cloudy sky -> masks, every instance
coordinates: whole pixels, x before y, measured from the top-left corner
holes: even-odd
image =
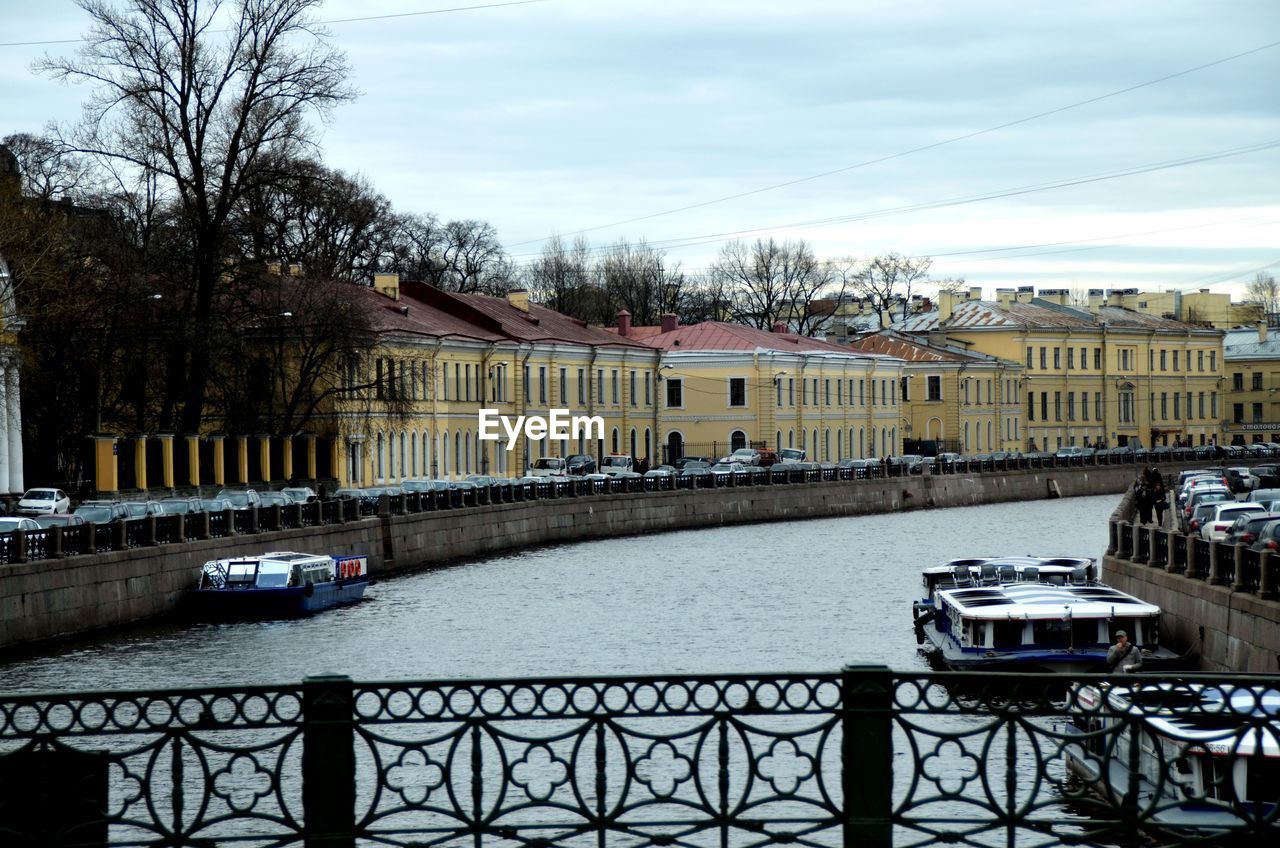
[[[996,286],[1240,290],[1259,270],[1280,275],[1280,146],[1280,72],[1280,3],[1275,0],[1151,0],[1147,2],[954,2],[773,0],[552,0],[466,9],[485,0],[331,0],[318,10],[336,44],[347,52],[361,98],[335,112],[322,137],[328,164],[364,175],[401,210],[490,221],[518,262],[536,254],[547,235],[584,233],[594,244],[645,239],[691,272],[705,268],[728,238],[806,239],[821,256],[864,257],[891,251],[934,257],[934,277],[960,277],[991,292]],[[86,92],[32,75],[32,59],[71,52],[75,44],[16,44],[77,38],[85,30],[85,15],[68,0],[3,0],[0,58],[0,136],[75,118]]]

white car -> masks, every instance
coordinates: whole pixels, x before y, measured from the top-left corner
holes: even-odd
[[[37,532],[42,529],[38,523],[32,518],[20,517],[0,517],[0,534],[12,533],[16,530],[22,530],[28,532]]]
[[[15,513],[22,515],[59,514],[67,513],[70,508],[70,497],[62,490],[46,488],[29,489],[17,503]]]
[[[1220,541],[1225,538],[1235,520],[1248,513],[1266,513],[1265,509],[1261,504],[1249,502],[1228,502],[1217,506],[1212,517],[1203,523],[1199,531],[1202,538],[1209,541]]]

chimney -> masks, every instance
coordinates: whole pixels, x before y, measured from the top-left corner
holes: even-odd
[[[375,274],[373,280],[373,286],[375,291],[396,301],[399,301],[399,287],[400,277],[398,273],[393,273],[389,274]]]
[[[410,307],[407,305],[401,305],[398,309],[399,313],[403,316],[407,317],[410,311]]]
[[[790,332],[787,322],[779,320],[780,321],[775,321],[772,327],[772,333],[777,334],[789,334]]]
[[[629,336],[631,325],[631,313],[625,309],[620,309],[617,313],[617,332],[620,337],[625,337]]]
[[[678,316],[672,313],[666,313],[661,316],[660,323],[662,333],[672,332],[679,327],[679,321]]]
[[[527,289],[512,289],[507,294],[507,298],[510,305],[523,312],[529,313],[529,295]]]
[[[1123,292],[1118,289],[1108,290],[1106,305],[1112,307],[1121,307],[1123,304]]]
[[[940,290],[938,296],[938,323],[941,324],[949,320],[953,313],[955,296],[955,292],[944,290]]]
[[[1040,295],[1041,299],[1055,304],[1067,306],[1070,300],[1070,290],[1066,289],[1049,289],[1047,290],[1041,290]]]
[[[1257,324],[1258,337],[1259,343],[1266,343],[1268,340],[1268,323],[1264,320],[1259,320]]]
[[[968,294],[968,300],[981,300],[982,298],[983,290],[981,286],[970,286]]]
[[[1016,293],[1015,298],[1016,302],[1023,303],[1029,303],[1035,296],[1034,286],[1019,286]]]
[[[1088,309],[1097,309],[1104,303],[1105,293],[1103,289],[1089,289],[1087,294],[1088,300]]]
[[[1015,293],[1013,289],[1007,288],[996,288],[996,299],[999,304],[1006,306],[1015,300]]]

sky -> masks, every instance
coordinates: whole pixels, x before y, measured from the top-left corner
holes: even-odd
[[[489,221],[516,262],[530,261],[554,232],[569,240],[580,232],[594,245],[645,240],[689,272],[702,272],[731,238],[804,239],[821,258],[864,258],[890,252],[933,258],[933,278],[963,278],[992,297],[996,287],[1202,289],[1240,293],[1258,271],[1280,276],[1280,5],[1276,0],[1163,0],[1048,2],[864,0],[552,0],[492,4],[479,0],[329,0],[316,13],[349,60],[359,99],[336,109],[322,129],[325,162],[365,177],[401,211]],[[44,54],[69,56],[76,44],[19,44],[76,39],[86,30],[87,18],[70,0],[0,0],[0,136],[75,120],[88,91],[34,75],[30,63]]]

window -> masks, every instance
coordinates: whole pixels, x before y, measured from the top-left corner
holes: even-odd
[[[583,407],[587,406],[586,395],[585,369],[579,368],[577,371],[578,393],[578,402],[579,406]]]
[[[1205,392],[1198,392],[1198,418],[1203,420],[1205,417],[1206,408],[1205,403]]]
[[[611,376],[611,387],[612,405],[619,405],[619,373],[617,369],[611,369],[610,378]]]
[[[1101,421],[1103,418],[1103,413],[1102,392],[1094,392],[1095,410],[1095,420]]]
[[[1028,402],[1028,420],[1032,422],[1036,421],[1035,410],[1035,396],[1034,392],[1028,392],[1027,398]]]
[[[807,405],[808,401],[808,381],[801,379],[801,405]]]
[[[836,380],[837,400],[837,406],[843,406],[843,392],[844,380]],[[839,442],[839,437],[837,441]]]
[[[679,378],[669,378],[666,382],[667,407],[672,408],[678,408],[683,406],[682,391],[682,380]]]
[[[824,398],[823,403],[827,406],[831,405],[831,383],[830,379],[824,379],[823,382]]]
[[[819,379],[815,376],[812,380],[812,389],[813,405],[817,407],[820,403],[819,398]]]
[[[1150,372],[1155,370],[1155,353],[1154,349],[1149,349],[1149,356],[1148,371]]]
[[[1211,398],[1211,408],[1210,417],[1214,419],[1218,418],[1218,399],[1217,392],[1213,391],[1210,396]],[[1213,353],[1211,350],[1211,359]]]
[[[1058,347],[1054,347],[1053,351],[1054,369],[1061,369],[1061,349]]]
[[[931,376],[926,377],[927,396],[927,400],[932,401],[942,401],[941,390],[941,376]]]
[[[1042,346],[1039,348],[1040,370],[1047,370],[1047,348]]]
[[[788,406],[795,406],[794,384],[795,382],[794,378],[788,378]]]
[[[1162,349],[1160,352],[1160,371],[1167,371],[1167,350]]]
[[[1076,421],[1075,406],[1075,392],[1068,392],[1067,397],[1067,421]]]
[[[865,405],[864,396],[865,383],[864,379],[858,379],[858,405]]]
[[[1033,347],[1027,347],[1026,352],[1026,367],[1029,371],[1033,366]]]
[[[1244,377],[1243,373],[1232,373],[1232,387],[1234,391],[1243,391]]]
[[[603,369],[598,369],[597,374],[597,393],[596,397],[599,404],[603,405],[605,401],[604,385],[605,387],[604,375],[605,373]]]
[[[454,365],[454,399],[459,401],[462,397],[464,389],[462,383],[461,372],[461,368],[460,364],[456,363]]]
[[[547,371],[546,366],[539,366],[539,401],[542,405],[547,403]]]
[[[1123,423],[1133,423],[1134,401],[1133,392],[1121,392],[1119,397],[1120,403],[1120,407],[1119,420]]]
[[[776,402],[776,406],[781,407],[783,404],[783,400],[782,377],[775,377]]]
[[[1179,361],[1180,351],[1174,350],[1173,352],[1172,367],[1174,371],[1179,371]]]
[[[731,378],[729,381],[729,407],[746,407],[746,382],[745,378]]]
[[[1048,421],[1048,392],[1041,392],[1041,420]]]
[[[644,390],[645,406],[651,405],[651,373],[646,371],[644,374]]]
[[[1255,423],[1261,423],[1263,420],[1263,403],[1252,403],[1252,421]]]
[[[1062,392],[1054,391],[1054,421],[1062,421]]]
[[[1081,402],[1081,420],[1088,420],[1089,418],[1088,392],[1081,392],[1080,396]]]
[[[1102,370],[1101,355],[1101,348],[1094,348],[1094,370]]]
[[[563,367],[559,369],[559,401],[562,407],[567,406],[567,369]]]
[[[630,404],[634,407],[638,405],[637,380],[637,373],[635,370],[631,370],[629,376],[629,390]]]
[[[1075,348],[1067,348],[1067,366],[1068,370],[1074,369],[1075,365]]]
[[[1160,395],[1160,401],[1161,419],[1166,420],[1168,419],[1168,412],[1167,393],[1163,392]]]
[[[1088,348],[1083,346],[1080,350],[1080,369],[1088,369]]]
[[[1254,372],[1252,375],[1252,383],[1251,388],[1256,391],[1263,389],[1263,372]]]
[[[1205,351],[1201,350],[1197,352],[1197,370],[1201,372],[1205,371],[1205,361],[1204,352]]]
[[[1244,423],[1244,407],[1243,403],[1233,403],[1233,415],[1232,417],[1233,423]]]
[[[1175,421],[1181,418],[1181,394],[1176,392],[1173,395],[1173,417]]]
[[[1209,370],[1212,372],[1217,370],[1216,359],[1216,351],[1212,350],[1209,353]]]

